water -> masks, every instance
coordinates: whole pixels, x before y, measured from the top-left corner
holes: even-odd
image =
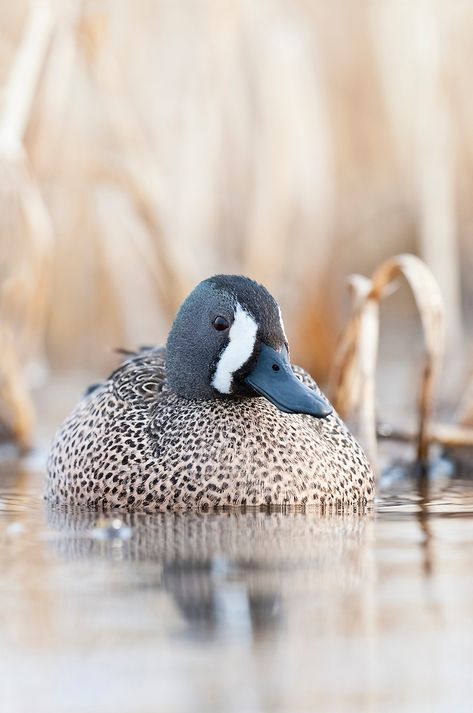
[[[156,711],[218,713],[353,711],[393,712],[472,711],[473,703],[473,482],[452,481],[429,496],[407,493],[401,498],[383,497],[363,515],[359,513],[127,514],[104,518],[93,512],[68,513],[44,507],[38,477],[12,468],[1,474],[0,511],[0,658],[1,710],[7,713],[151,713]]]

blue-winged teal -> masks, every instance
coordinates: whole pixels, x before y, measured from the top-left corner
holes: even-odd
[[[373,498],[373,473],[362,450],[310,376],[303,369],[290,365],[287,340],[278,304],[264,287],[245,277],[220,275],[202,281],[183,303],[172,326],[165,348],[147,348],[130,357],[103,383],[90,389],[57,433],[48,459],[47,496],[53,502],[92,506],[156,509],[180,509],[221,506],[310,505],[338,503],[362,503]]]

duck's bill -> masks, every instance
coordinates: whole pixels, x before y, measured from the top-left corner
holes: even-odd
[[[244,380],[255,391],[266,398],[283,412],[307,414],[320,418],[325,418],[333,412],[329,405],[312,390],[306,386],[297,378],[292,370],[287,354],[278,352],[263,343],[254,369]]]

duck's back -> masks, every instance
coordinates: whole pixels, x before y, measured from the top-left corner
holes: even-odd
[[[61,428],[54,439],[48,464],[47,497],[56,502],[89,506],[170,509],[242,505],[348,503],[367,502],[373,495],[373,474],[362,450],[336,414],[320,420],[308,415],[283,413],[264,398],[225,398],[200,401],[181,398],[166,386],[165,349],[148,349],[130,358],[105,381],[87,394]],[[294,371],[307,386],[318,391],[316,384],[302,369],[294,366]]]

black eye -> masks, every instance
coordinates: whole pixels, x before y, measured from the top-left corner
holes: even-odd
[[[222,316],[217,316],[213,321],[213,327],[218,331],[223,331],[229,328],[229,323],[227,319]]]

